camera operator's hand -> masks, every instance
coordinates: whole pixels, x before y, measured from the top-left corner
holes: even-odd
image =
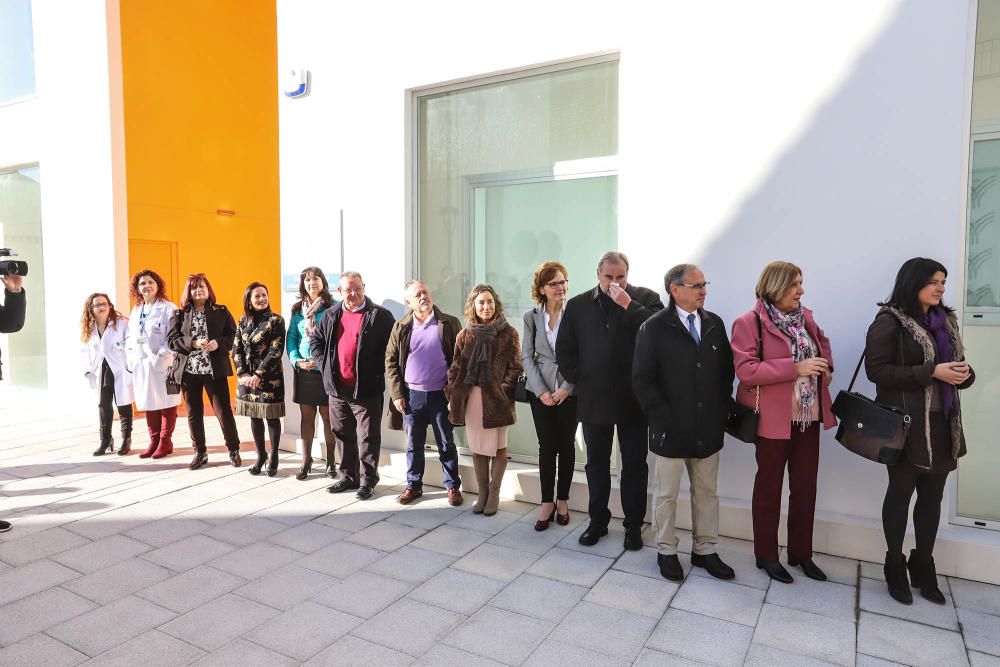
[[[24,277],[19,275],[15,276],[8,276],[0,276],[0,281],[2,281],[6,290],[12,293],[18,293],[22,290]]]

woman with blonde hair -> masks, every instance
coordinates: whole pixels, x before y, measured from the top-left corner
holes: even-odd
[[[130,452],[133,412],[132,374],[128,371],[125,352],[125,339],[129,320],[116,310],[107,294],[94,292],[85,299],[81,320],[81,337],[84,374],[96,396],[99,408],[99,448],[92,453],[96,457],[115,450],[111,432],[113,417],[113,405],[117,406],[121,427],[122,440],[118,454],[125,455]]]
[[[479,494],[472,511],[490,516],[497,512],[499,505],[499,492],[507,462],[507,434],[509,426],[515,423],[514,388],[521,373],[520,348],[517,332],[505,319],[501,302],[495,290],[490,285],[481,284],[474,286],[467,299],[464,312],[466,326],[456,337],[454,358],[448,373],[448,381],[445,392],[449,400],[449,421],[456,426],[465,426],[468,443],[472,453]]]

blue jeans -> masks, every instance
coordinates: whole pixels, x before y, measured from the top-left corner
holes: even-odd
[[[452,424],[448,421],[448,402],[443,390],[428,392],[419,391],[407,388],[407,408],[403,418],[404,427],[407,437],[407,487],[416,491],[421,490],[425,464],[424,448],[428,425],[432,427],[438,445],[439,457],[443,469],[445,487],[449,489],[458,489],[461,484],[459,473],[457,449],[454,441]]]

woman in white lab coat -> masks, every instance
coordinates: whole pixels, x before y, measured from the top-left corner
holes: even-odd
[[[170,317],[178,307],[167,299],[164,280],[154,271],[147,269],[138,272],[131,279],[130,296],[133,306],[129,319],[126,347],[129,368],[133,373],[135,399],[137,408],[144,411],[150,439],[149,447],[138,457],[159,459],[173,453],[172,437],[181,398],[180,394],[168,394],[166,388],[166,375],[176,354],[166,346]]]
[[[132,376],[126,365],[125,342],[128,320],[115,309],[109,297],[103,293],[93,293],[84,301],[81,319],[81,331],[83,367],[84,374],[95,394],[99,407],[100,441],[98,449],[92,453],[97,456],[115,451],[111,431],[113,417],[112,406],[116,404],[120,419],[122,441],[119,450],[119,456],[130,452],[133,410]]]

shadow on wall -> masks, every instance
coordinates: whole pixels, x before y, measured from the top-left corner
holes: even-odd
[[[964,107],[965,54],[954,54],[953,42],[936,51],[934,40],[945,42],[966,25],[965,11],[940,34],[920,31],[927,22],[928,3],[921,0],[901,1],[894,17],[790,148],[777,161],[768,176],[722,227],[725,231],[704,249],[700,262],[708,274],[725,272],[728,287],[710,295],[709,306],[730,323],[754,304],[753,289],[762,266],[773,260],[789,260],[804,268],[805,304],[814,310],[817,320],[832,342],[835,366],[832,395],[846,386],[862,351],[866,331],[877,310],[876,302],[889,296],[897,268],[909,257],[920,255],[938,258],[954,273],[958,271],[961,198],[962,118],[969,112]],[[879,519],[886,470],[845,452],[828,430],[822,438],[818,509]],[[753,449],[731,439],[721,471],[720,488],[749,499],[753,478],[742,473],[753,466]],[[856,390],[875,393],[862,372]],[[929,109],[939,109],[945,99],[948,115],[931,117]],[[952,305],[961,301],[958,284],[951,293]],[[891,85],[905,78],[917,78],[912,84]]]

